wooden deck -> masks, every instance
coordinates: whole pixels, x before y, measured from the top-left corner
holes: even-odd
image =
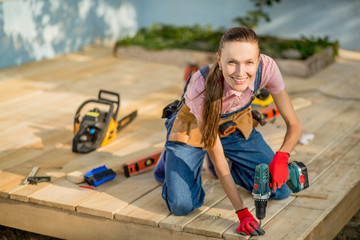
[[[231,204],[222,189],[218,180],[208,179],[204,168],[204,185],[206,196],[204,205],[187,216],[179,217],[171,215],[161,197],[161,187],[153,178],[151,170],[127,179],[121,172],[114,180],[100,186],[95,190],[81,188],[66,179],[66,175],[74,170],[84,172],[102,165],[116,169],[124,163],[162,148],[165,134],[164,120],[160,118],[162,108],[173,99],[179,98],[182,91],[184,69],[176,66],[112,56],[110,48],[87,47],[84,51],[46,60],[0,70],[0,225],[8,226],[65,239],[245,239],[236,233],[238,221]],[[269,201],[266,219],[262,222],[267,235],[255,239],[332,239],[360,208],[360,102],[353,100],[346,101],[327,97],[316,92],[311,91],[290,96],[293,100],[306,99],[312,105],[299,108],[297,112],[303,126],[303,133],[312,133],[316,137],[306,145],[297,145],[291,159],[304,162],[308,168],[311,185],[298,196],[294,196],[282,201]],[[73,119],[76,110],[84,100],[96,97],[100,88],[119,92],[121,96],[120,118],[138,108],[138,117],[134,122],[121,131],[114,142],[89,154],[76,154],[71,151]],[[317,89],[330,94],[359,98],[360,86],[360,53],[341,51],[335,63],[308,79],[284,77],[289,93],[305,89]],[[279,146],[285,129],[282,121],[278,120],[259,129],[274,150]],[[40,167],[38,175],[51,175],[52,182],[35,185],[21,185],[22,181],[34,166]],[[254,212],[252,194],[240,189],[247,206]]]

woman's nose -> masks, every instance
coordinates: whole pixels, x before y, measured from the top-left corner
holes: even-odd
[[[236,73],[237,76],[243,76],[245,73],[245,67],[242,65],[241,64],[237,64],[235,73]]]

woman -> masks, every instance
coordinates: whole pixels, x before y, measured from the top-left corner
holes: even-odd
[[[281,74],[274,60],[267,56],[260,53],[259,43],[255,32],[245,27],[235,27],[227,30],[222,37],[217,54],[217,62],[211,66],[207,66],[194,73],[185,88],[181,106],[172,114],[168,118],[165,124],[168,132],[164,151],[154,173],[157,180],[164,183],[162,195],[170,211],[176,215],[186,215],[203,204],[205,195],[201,183],[201,171],[205,154],[208,154],[223,188],[231,202],[240,221],[237,231],[243,235],[263,235],[264,231],[260,228],[258,223],[246,207],[237,189],[236,183],[252,192],[254,181],[255,167],[261,163],[269,164],[269,169],[272,179],[272,188],[277,191],[271,195],[271,199],[284,199],[290,195],[290,190],[285,183],[288,176],[288,159],[301,134],[301,125],[296,115],[289,97],[285,89]],[[250,105],[257,91],[264,87],[270,92],[279,111],[287,126],[287,130],[282,146],[275,154],[262,138],[261,134],[254,129]],[[229,126],[235,126],[237,130],[227,135],[221,130]]]

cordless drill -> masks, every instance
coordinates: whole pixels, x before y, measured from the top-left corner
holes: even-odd
[[[266,208],[268,200],[271,194],[270,183],[270,179],[269,169],[267,164],[258,164],[255,170],[254,185],[254,189],[252,193],[254,197],[254,201],[256,209],[256,217],[259,219],[261,227],[261,220],[265,218],[266,212]],[[307,167],[301,162],[294,161],[288,164],[289,176],[286,183],[289,187],[293,193],[297,193],[309,186]]]

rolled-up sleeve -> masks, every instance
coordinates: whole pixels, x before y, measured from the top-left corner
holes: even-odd
[[[262,79],[260,87],[261,88],[265,87],[271,94],[275,94],[279,93],[283,91],[285,87],[284,81],[281,73],[275,61],[270,57],[262,54],[261,56],[262,58],[263,64]]]

